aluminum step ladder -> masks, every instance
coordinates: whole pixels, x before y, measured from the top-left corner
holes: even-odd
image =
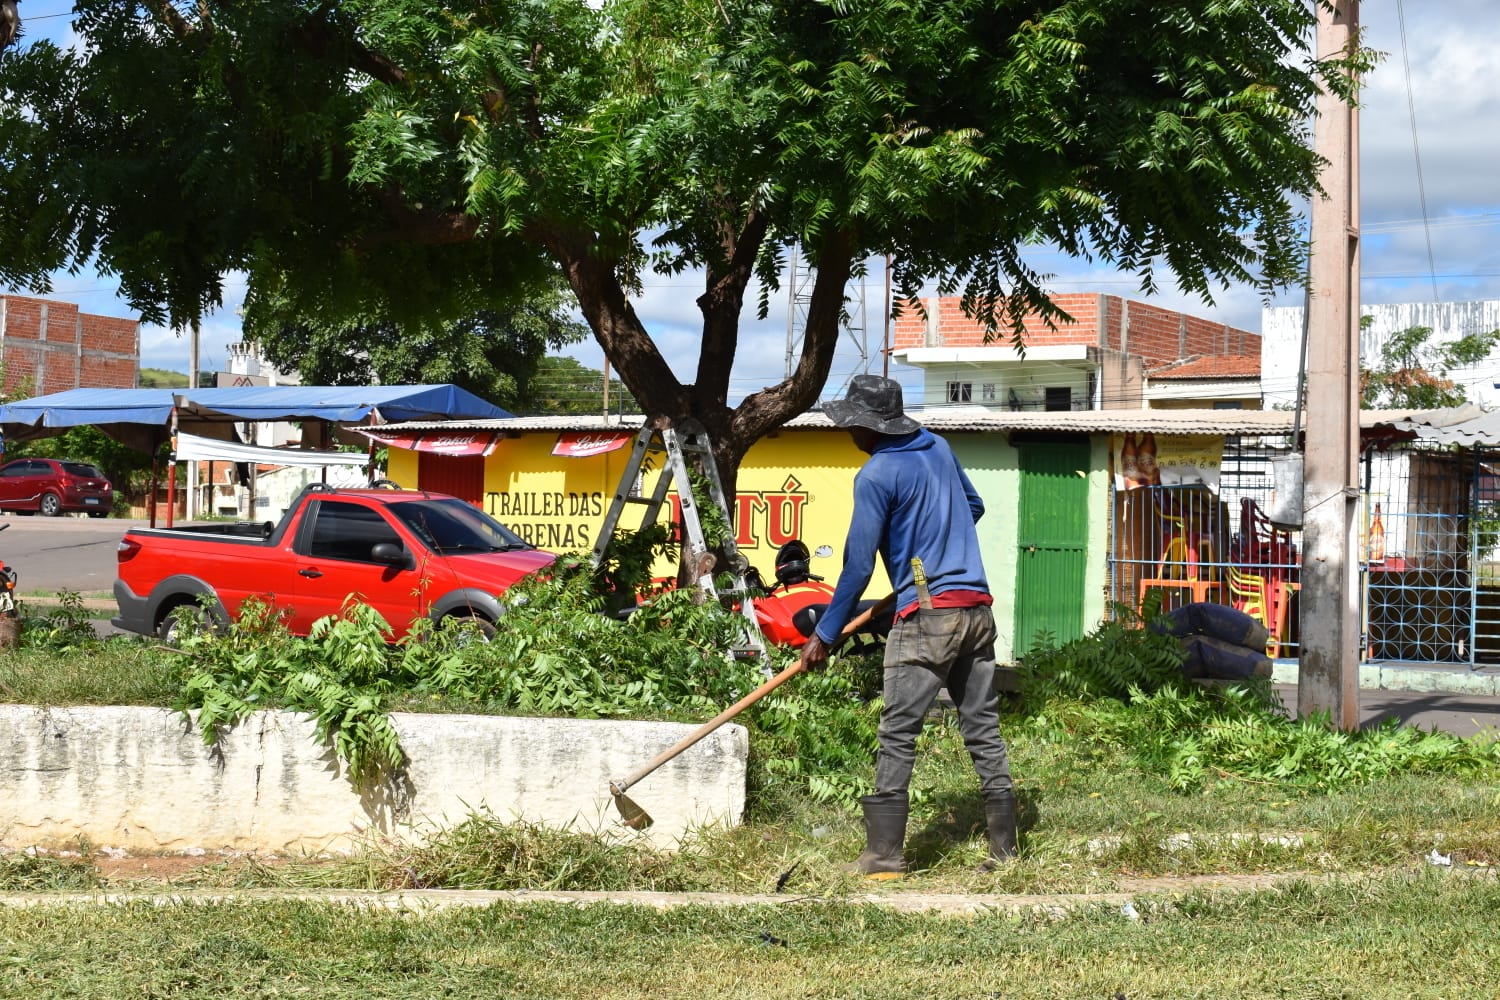
[[[748,563],[738,551],[729,510],[706,429],[696,419],[673,422],[663,417],[648,421],[637,434],[632,451],[596,539],[589,561],[596,570],[602,563],[609,544],[620,525],[621,516],[627,504],[644,507],[638,529],[656,524],[669,494],[675,484],[685,533],[686,563],[704,595],[711,600],[733,599],[745,621],[743,640],[730,651],[738,659],[764,659],[766,648],[756,617],[745,574]],[[697,502],[692,489],[692,472],[702,475],[711,501],[725,527],[724,550],[730,565],[731,586],[721,591],[717,586],[713,571],[717,557],[707,543]],[[651,494],[645,497],[637,489],[648,455],[660,455],[666,458]]]

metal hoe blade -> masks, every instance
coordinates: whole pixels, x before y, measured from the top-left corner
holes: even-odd
[[[734,717],[744,709],[766,695],[801,671],[802,667],[800,661],[793,663],[676,744],[668,748],[624,778],[610,783],[610,789],[624,825],[637,830],[645,829],[654,822],[651,816],[624,793],[630,787]],[[857,616],[847,624],[841,633],[841,639],[851,634],[894,601],[893,594]]]
[[[614,799],[614,803],[624,825],[635,830],[643,830],[651,826],[654,822],[653,818],[640,806],[625,794],[623,789],[619,783],[611,782],[610,787]]]

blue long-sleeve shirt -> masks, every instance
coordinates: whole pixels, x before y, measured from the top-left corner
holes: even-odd
[[[989,594],[975,526],[986,508],[946,442],[923,427],[906,436],[881,438],[855,479],[853,513],[844,551],[844,565],[830,603],[815,632],[829,646],[845,627],[873,574],[875,554],[880,553],[897,596],[898,610],[918,600],[910,559],[920,557],[932,595],[955,589]]]

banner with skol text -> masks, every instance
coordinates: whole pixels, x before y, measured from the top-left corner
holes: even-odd
[[[1222,435],[1159,435],[1148,431],[1113,435],[1112,442],[1115,489],[1122,490],[1151,486],[1202,485],[1217,493],[1224,441]]]

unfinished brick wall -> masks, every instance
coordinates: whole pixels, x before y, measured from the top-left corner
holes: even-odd
[[[71,303],[25,296],[0,295],[0,360],[4,366],[4,390],[7,397],[45,395],[74,388],[133,388],[136,382],[139,357],[138,323],[134,320],[83,313]]]
[[[1026,316],[1024,341],[1028,346],[1078,344],[1110,349],[1141,357],[1148,368],[1188,356],[1259,355],[1261,335],[1165,308],[1115,296],[1086,293],[1072,293],[1053,296],[1053,303],[1071,318],[1072,323],[1060,323],[1052,330],[1035,314]],[[914,307],[908,306],[893,324],[894,349],[930,347],[976,347],[985,345],[983,326],[964,315],[957,297],[923,299],[931,319],[925,323]],[[990,342],[991,346],[1007,346],[1008,333]]]

